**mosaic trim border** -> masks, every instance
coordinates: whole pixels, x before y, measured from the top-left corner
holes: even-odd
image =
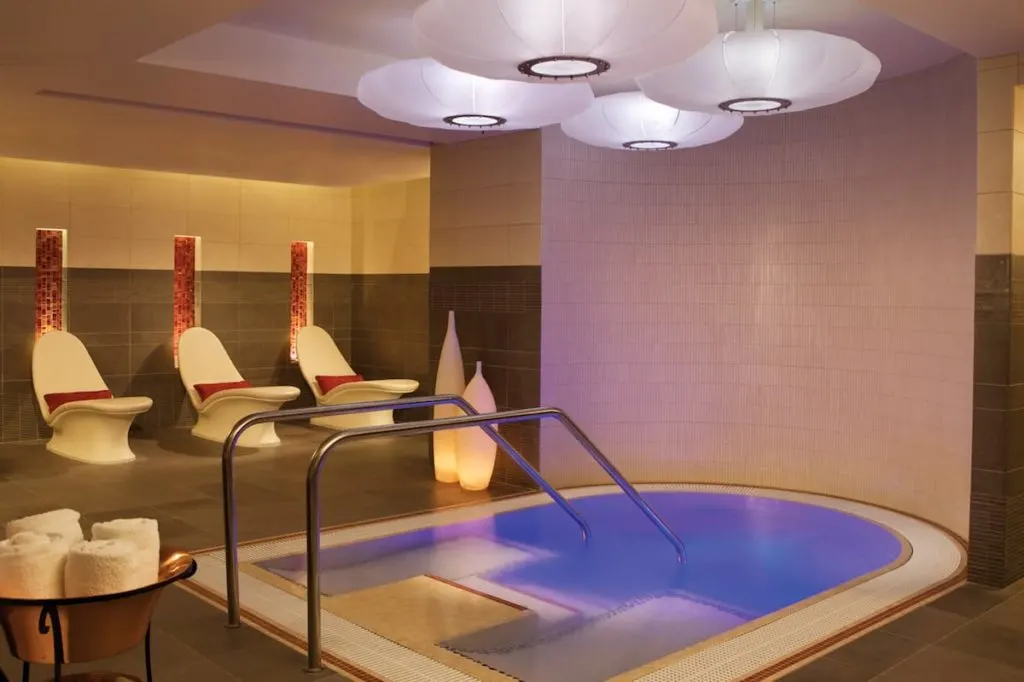
[[[35,339],[49,332],[66,329],[67,295],[67,231],[63,229],[36,229],[35,234]]]
[[[178,367],[178,348],[181,335],[187,330],[199,324],[199,274],[201,237],[176,234],[173,241],[173,355],[175,367]]]
[[[630,676],[644,682],[739,682],[767,679],[835,645],[857,632],[889,619],[911,605],[945,591],[961,581],[967,564],[964,547],[955,537],[926,521],[862,503],[813,494],[734,486],[687,484],[649,484],[636,486],[641,491],[681,491],[747,495],[812,504],[845,512],[883,525],[904,538],[913,550],[906,562],[892,570],[837,591],[751,629],[707,646],[699,645],[633,671]],[[370,680],[393,680],[397,682],[470,681],[474,678],[327,612],[322,613],[322,637],[326,663]],[[482,516],[551,503],[542,493],[322,532],[322,548],[358,542],[367,539],[474,519]],[[305,646],[306,602],[244,573],[239,577],[243,614],[249,622],[297,648]],[[196,555],[201,569],[191,581],[193,590],[223,608],[225,593],[223,548]],[[251,563],[305,551],[302,534],[240,546],[240,561]],[[568,499],[614,492],[613,486],[595,486],[564,491]]]
[[[313,242],[303,241],[295,241],[290,244],[290,313],[289,346],[290,359],[293,363],[298,361],[296,340],[298,331],[302,328],[313,323],[312,317],[313,281]]]

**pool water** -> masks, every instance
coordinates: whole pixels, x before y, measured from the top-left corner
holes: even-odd
[[[686,544],[687,562],[681,566],[671,545],[624,494],[606,494],[577,498],[572,503],[591,526],[592,536],[585,544],[575,523],[552,503],[469,521],[323,549],[321,584],[324,593],[332,596],[428,574],[527,607],[529,616],[438,643],[451,651],[525,682],[598,682],[633,669],[883,568],[900,559],[904,547],[898,537],[882,526],[836,510],[802,503],[743,495],[688,492],[648,492],[644,496]],[[260,563],[263,568],[294,582],[305,584],[304,556],[289,556]]]

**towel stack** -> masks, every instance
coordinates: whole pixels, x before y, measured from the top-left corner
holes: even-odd
[[[65,589],[67,597],[83,597],[124,592],[137,589],[152,584],[137,548],[133,543],[125,540],[94,540],[80,543],[71,548],[67,560],[65,572]]]
[[[80,522],[81,513],[70,509],[60,509],[27,517],[8,522],[5,529],[8,540],[21,532],[31,532],[46,535],[55,535],[63,537],[69,546],[81,541],[84,537]]]
[[[68,509],[62,509],[8,522],[6,528],[7,540],[0,541],[0,597],[34,599],[72,598],[112,594],[138,589],[158,581],[160,545],[158,523],[151,519],[122,519],[92,525],[92,541],[84,541],[78,512]]]
[[[69,546],[60,535],[48,535],[27,531],[17,533],[0,543],[0,594],[5,597],[20,599],[51,599],[64,597],[64,575]]]
[[[143,518],[120,519],[102,523],[92,524],[92,537],[93,541],[110,540],[119,540],[131,543],[136,549],[136,553],[140,562],[139,574],[141,579],[145,579],[145,584],[156,582],[158,578],[160,558],[160,538],[157,520]]]

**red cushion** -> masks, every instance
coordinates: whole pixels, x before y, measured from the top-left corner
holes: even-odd
[[[355,374],[354,375],[338,376],[316,376],[316,380],[322,394],[326,394],[338,386],[350,383],[360,382],[364,381],[363,375]]]
[[[216,393],[231,389],[248,388],[252,387],[251,382],[242,379],[241,381],[197,384],[193,386],[202,401],[205,401]]]
[[[113,393],[109,390],[96,390],[94,391],[86,391],[45,394],[44,399],[51,413],[61,406],[68,403],[113,398]]]

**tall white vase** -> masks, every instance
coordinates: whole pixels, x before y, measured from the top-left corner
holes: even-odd
[[[435,395],[444,395],[448,394],[461,395],[466,387],[465,373],[459,340],[456,331],[454,311],[449,311],[447,329],[439,357],[435,387]],[[456,438],[454,430],[433,432],[433,456],[435,477],[437,481],[450,483],[459,482],[456,454]],[[434,406],[434,419],[458,416],[463,413],[458,407],[450,405]]]
[[[495,464],[497,445],[480,427],[458,429],[456,433],[456,447],[459,483],[463,489],[472,491],[485,490],[489,485]],[[466,388],[463,396],[469,404],[481,414],[496,412],[496,403],[492,392],[482,373],[482,363],[477,361],[475,374]]]

